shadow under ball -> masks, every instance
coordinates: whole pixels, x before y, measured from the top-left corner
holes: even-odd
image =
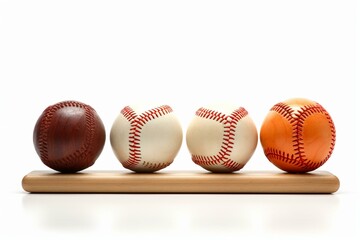
[[[94,109],[90,106],[80,102],[74,101],[64,101],[50,106],[45,109],[38,119],[34,128],[33,137],[34,147],[42,162],[48,167],[60,172],[67,173],[77,172],[92,166],[102,151],[105,143],[105,129],[102,121]]]

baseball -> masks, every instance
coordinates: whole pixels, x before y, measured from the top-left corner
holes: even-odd
[[[149,108],[142,106],[127,106],[123,108],[111,127],[110,139],[111,145],[114,153],[122,165],[128,169],[137,172],[155,172],[168,166],[172,163],[178,152],[182,143],[182,129],[180,123],[174,114],[172,108],[168,104],[153,108]]]
[[[57,171],[64,172],[77,172],[92,166],[102,151],[105,141],[105,131],[103,123],[93,108],[83,103],[75,101],[64,101],[47,107],[40,116],[34,128],[33,135],[33,142],[37,153],[44,164],[49,167]]]
[[[323,165],[330,157],[333,151],[336,137],[334,124],[329,114],[319,103],[307,99],[295,98],[278,103],[272,107],[263,122],[260,133],[260,140],[265,154],[269,161],[282,170],[289,172],[300,173],[312,171]]]
[[[240,170],[249,160],[253,154],[256,148],[258,139],[257,130],[255,125],[248,113],[243,107],[234,106],[227,104],[220,104],[208,107],[202,107],[197,110],[194,117],[187,128],[186,139],[188,149],[191,154],[193,162],[207,170],[213,172],[232,172]]]

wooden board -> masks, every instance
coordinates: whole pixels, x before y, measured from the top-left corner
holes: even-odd
[[[23,178],[22,183],[23,189],[28,192],[37,193],[334,193],[339,189],[340,183],[338,178],[334,175],[328,172],[320,171],[304,174],[293,174],[278,172],[243,172],[228,174],[219,174],[203,172],[173,172],[142,174],[116,171],[100,171],[84,172],[72,174],[65,174],[48,171],[32,171]]]

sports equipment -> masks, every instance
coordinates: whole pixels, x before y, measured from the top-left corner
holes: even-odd
[[[299,172],[299,173],[312,171],[323,165],[330,157],[334,149],[336,135],[333,121],[329,114],[320,104],[310,100],[302,98],[294,98],[278,103],[272,107],[263,122],[260,133],[260,140],[265,154],[269,161],[282,170],[289,172]]]
[[[191,154],[193,162],[199,165],[205,169],[212,172],[232,172],[240,170],[248,162],[255,150],[258,139],[256,127],[254,123],[244,108],[228,104],[221,103],[207,107],[202,107],[197,110],[193,119],[189,124],[186,135],[186,140],[188,149]]]
[[[118,116],[113,123],[110,134],[110,142],[115,155],[124,167],[136,172],[155,172],[168,166],[172,163],[178,152],[182,143],[182,128],[171,107],[167,105],[163,105],[155,108],[149,108],[145,106],[127,106],[123,108]]]
[[[33,133],[33,141],[35,149],[40,158],[45,165],[55,170],[62,172],[76,172],[92,166],[102,151],[105,141],[105,131],[104,126],[100,118],[94,109],[90,106],[77,101],[66,101],[57,103],[46,108],[37,120]]]

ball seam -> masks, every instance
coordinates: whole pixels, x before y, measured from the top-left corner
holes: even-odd
[[[141,132],[144,125],[150,121],[173,112],[172,108],[167,105],[162,105],[162,106],[148,110],[138,116],[135,111],[129,105],[122,109],[121,113],[125,118],[126,120],[130,122],[130,130],[128,140],[129,138],[129,156],[127,160],[122,163],[125,168],[130,169],[140,164],[145,167],[156,171],[168,166],[173,162],[159,163],[154,163],[143,160],[141,154]]]

